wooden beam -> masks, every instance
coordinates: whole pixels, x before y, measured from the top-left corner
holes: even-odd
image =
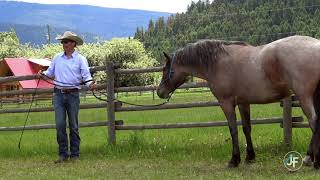
[[[44,107],[40,108],[31,108],[30,110],[28,109],[2,109],[0,110],[0,114],[11,113],[25,113],[29,111],[32,112],[49,112],[54,111],[54,107]],[[87,104],[82,104],[80,105],[80,109],[84,109],[99,108],[105,108],[107,107],[107,103],[105,102],[101,103],[97,103]],[[118,103],[117,101],[116,103]]]
[[[153,68],[139,69],[116,69],[115,73],[128,74],[145,73],[154,72],[158,72],[162,70],[164,68],[162,67],[151,67]],[[34,75],[18,76],[16,76],[0,77],[0,82],[1,84],[4,83],[16,81],[30,80],[37,79],[40,77],[36,74],[32,74]],[[90,72],[103,71],[107,70],[106,69],[106,66],[95,66],[89,68]]]
[[[115,88],[115,92],[130,92],[147,91],[156,90],[157,88],[157,86],[134,86],[132,87],[123,87]],[[23,90],[18,90],[6,91],[0,92],[0,97],[5,96],[21,95],[34,94],[34,89],[25,89]],[[201,82],[197,83],[190,83],[184,84],[177,89],[196,88],[203,87],[207,87],[207,83],[205,82]],[[53,93],[53,88],[49,89],[38,89],[37,91],[37,95],[40,94],[46,94]],[[97,90],[99,90],[106,89],[107,85],[105,84],[98,84],[97,86]],[[88,91],[88,87],[86,86],[81,86],[81,90],[79,91]]]
[[[116,142],[116,138],[115,119],[115,108],[116,108],[114,104],[115,94],[114,84],[115,82],[115,76],[114,69],[115,71],[114,64],[111,62],[107,62],[107,85],[107,95],[108,93],[107,101],[108,99],[107,106],[107,119],[109,123],[108,130],[108,140],[109,144],[115,144]]]
[[[201,107],[218,106],[219,106],[219,103],[217,102],[194,102],[192,103],[174,104],[166,104],[159,106],[139,106],[121,107],[116,107],[116,111],[118,112],[127,111],[139,111],[154,110],[171,109],[184,108]]]
[[[310,128],[309,123],[305,122],[293,122],[292,124],[292,128]],[[280,127],[283,128],[283,124],[281,122]]]
[[[208,127],[213,127],[228,126],[228,122],[226,121],[214,121],[212,122],[201,122],[193,123],[195,122],[189,123],[175,123],[163,124],[143,125],[117,125],[116,128],[118,130],[136,130],[155,129],[163,129],[182,128],[189,128]],[[267,124],[278,123],[282,123],[283,119],[281,118],[261,118],[263,119],[259,119],[251,120],[251,124]],[[302,117],[295,117],[294,116],[293,121],[299,121],[303,120]],[[241,121],[237,121],[237,125],[241,125],[242,123]]]
[[[38,79],[38,75],[36,74],[32,75],[20,76],[14,76],[0,77],[0,83],[6,83],[16,81],[29,80]]]
[[[26,125],[25,130],[33,130],[50,129],[55,129],[55,124],[44,124],[42,125],[35,125],[27,126]],[[100,122],[80,122],[79,125],[81,127],[94,127],[103,126],[107,126],[110,124],[106,121],[102,121]],[[23,130],[23,126],[17,126],[13,127],[0,127],[0,131],[19,131]],[[116,120],[116,124],[120,124],[119,125],[123,124],[123,121],[121,120],[117,121]]]
[[[155,129],[163,129],[182,128],[186,128],[209,127],[213,127],[226,126],[228,125],[227,121],[219,121],[207,122],[185,123],[173,123],[167,124],[145,125],[129,125],[125,126],[123,120],[116,120],[115,123],[116,130],[132,130]],[[260,119],[252,120],[252,124],[265,124],[280,123],[282,122],[282,118],[262,118],[264,119]],[[79,125],[81,127],[92,127],[105,126],[109,126],[109,122],[105,121],[101,121],[99,122],[80,122]],[[42,125],[35,125],[27,126],[26,125],[25,130],[32,130],[51,129],[55,129],[55,124],[44,124]],[[300,127],[298,128],[303,128],[308,127],[308,123],[301,123],[302,120],[303,122],[303,117],[293,117],[293,126]],[[23,128],[23,126],[17,126],[13,127],[0,127],[0,131],[21,131]],[[237,125],[241,125],[241,121],[237,121]]]
[[[21,95],[34,94],[35,90],[33,89],[24,89],[22,90],[18,90],[6,91],[0,92],[0,97],[4,96],[8,96]],[[53,93],[54,89],[52,88],[48,89],[38,89],[36,94],[38,95],[41,94],[48,94]],[[106,88],[106,84],[98,84],[97,86],[97,90],[105,89]],[[89,88],[86,86],[82,85],[81,88],[80,92],[87,91],[88,91]]]
[[[288,97],[283,100],[283,132],[284,142],[288,149],[291,149],[292,145],[292,105],[292,98],[290,97]]]
[[[115,88],[115,92],[134,92],[147,91],[156,90],[158,86],[152,85],[154,86],[139,86],[123,87]],[[207,87],[208,87],[207,82],[199,82],[195,83],[188,83],[181,85],[178,89],[194,88]]]
[[[117,69],[116,68],[115,73],[122,74],[131,74],[144,73],[157,72],[161,72],[163,70],[163,66],[159,66],[161,67],[154,67],[143,69]]]

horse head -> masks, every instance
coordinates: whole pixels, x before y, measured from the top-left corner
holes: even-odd
[[[172,58],[167,54],[164,51],[164,55],[166,59],[166,61],[165,65],[163,69],[163,74],[162,79],[158,87],[157,92],[157,93],[159,97],[164,99],[169,98],[169,94],[172,92],[185,82],[186,82],[188,74],[187,73],[183,71],[183,67],[179,66],[177,63],[178,60],[176,54],[173,54]]]

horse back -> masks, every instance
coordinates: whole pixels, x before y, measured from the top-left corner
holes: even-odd
[[[320,41],[316,39],[310,37],[304,36],[291,36],[271,43],[263,47],[261,50],[258,60],[261,61],[262,67],[267,79],[269,80],[273,89],[279,93],[279,96],[287,96],[288,90],[294,92],[297,94],[303,94],[307,92],[313,92],[319,82],[320,78]]]
[[[234,96],[238,103],[264,103],[275,102],[291,94],[292,90],[296,93],[301,91],[312,91],[312,88],[318,84],[320,75],[320,41],[312,38],[301,36],[293,36],[276,41],[266,45],[257,47],[249,46],[233,45],[226,47],[228,54],[222,57],[214,66],[209,84],[211,83],[213,92],[219,98]]]

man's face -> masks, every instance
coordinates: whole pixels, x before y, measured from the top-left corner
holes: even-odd
[[[75,42],[71,40],[65,39],[66,40],[62,40],[61,43],[62,45],[63,43],[63,47],[64,51],[70,52],[68,51],[73,51],[76,45],[76,43]]]

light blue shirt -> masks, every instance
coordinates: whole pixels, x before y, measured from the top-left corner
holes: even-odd
[[[69,88],[76,88],[80,89],[80,84],[89,80],[93,80],[89,70],[87,59],[76,51],[74,53],[73,51],[71,58],[68,58],[64,53],[64,52],[57,54],[53,59],[48,69],[42,73],[51,78],[53,78],[58,82],[53,82],[57,85],[59,85],[55,87],[60,89]],[[92,83],[87,81],[86,85],[88,86]],[[62,86],[69,86],[67,87],[60,87]],[[59,82],[63,82],[64,83],[59,83]]]

